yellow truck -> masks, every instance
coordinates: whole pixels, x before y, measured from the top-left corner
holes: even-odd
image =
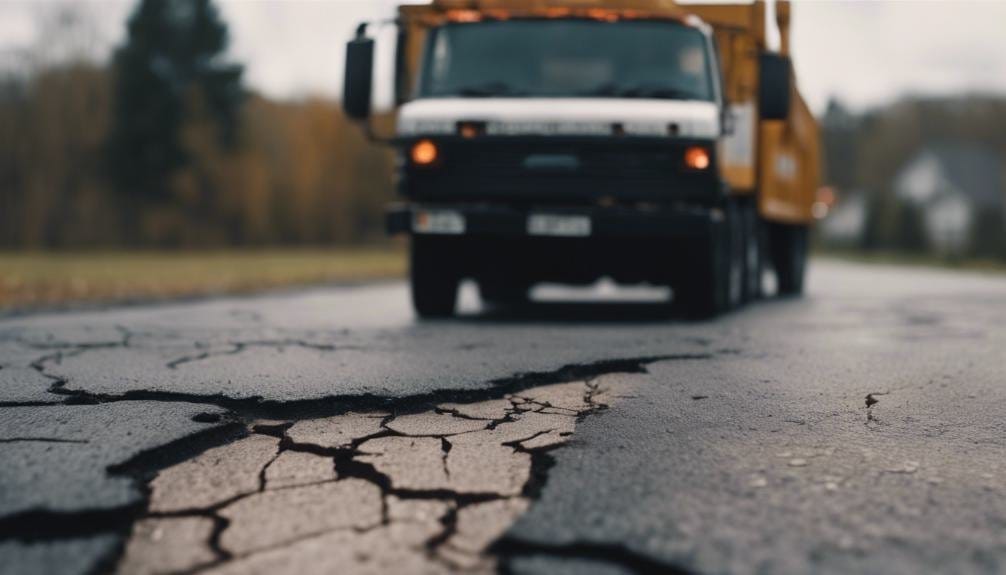
[[[536,282],[589,284],[604,276],[620,282],[670,285],[675,303],[689,316],[710,317],[762,295],[763,270],[774,270],[778,294],[801,293],[818,171],[818,127],[797,90],[789,57],[789,3],[775,3],[779,49],[769,50],[766,3],[677,5],[669,0],[434,0],[431,4],[400,6],[395,64],[397,187],[405,201],[388,209],[388,231],[411,235],[411,280],[414,308],[422,318],[454,314],[459,281],[474,278],[485,301],[506,303],[524,300]],[[375,47],[365,22],[347,47],[343,106],[350,118],[370,121]]]

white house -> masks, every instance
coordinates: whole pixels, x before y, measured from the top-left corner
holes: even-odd
[[[952,255],[962,253],[970,249],[974,226],[978,213],[987,210],[1004,211],[1002,170],[999,159],[987,150],[968,144],[941,144],[925,148],[904,165],[894,180],[894,189],[898,198],[918,207],[922,217],[922,225],[929,243],[938,252]]]

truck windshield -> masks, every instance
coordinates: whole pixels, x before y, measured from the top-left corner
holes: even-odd
[[[550,20],[496,21],[445,25],[432,31],[428,45],[424,72],[419,88],[419,97],[463,96],[468,97],[586,97],[655,98],[713,101],[714,97],[707,42],[698,30],[672,22],[642,21],[601,22],[589,20]]]

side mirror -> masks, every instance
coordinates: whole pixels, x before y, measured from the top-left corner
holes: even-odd
[[[366,119],[370,114],[374,58],[374,40],[366,37],[366,24],[361,24],[354,39],[347,43],[345,69],[343,99],[343,107],[345,112],[350,118],[358,120]]]
[[[759,115],[764,120],[784,120],[788,118],[791,102],[791,63],[789,58],[775,53],[761,53],[759,60]]]

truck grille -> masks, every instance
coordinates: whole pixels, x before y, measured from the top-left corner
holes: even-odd
[[[573,175],[595,177],[628,178],[661,178],[679,173],[681,152],[674,153],[670,150],[656,150],[628,152],[624,150],[610,150],[594,147],[531,147],[524,149],[516,149],[512,146],[496,146],[480,145],[468,147],[457,146],[445,151],[449,167],[459,175],[479,175],[487,177],[503,177],[568,176]],[[551,159],[570,158],[576,160],[576,167],[566,166],[558,161],[551,165],[546,160],[535,163],[535,159]]]
[[[653,201],[662,202],[713,196],[720,186],[714,168],[703,173],[687,172],[683,166],[684,149],[697,142],[650,140],[611,139],[563,142],[553,138],[488,138],[484,140],[452,140],[438,143],[441,149],[442,164],[432,169],[407,169],[402,182],[402,193],[418,199],[484,200],[530,200],[536,203],[591,203],[602,197],[631,201]]]

